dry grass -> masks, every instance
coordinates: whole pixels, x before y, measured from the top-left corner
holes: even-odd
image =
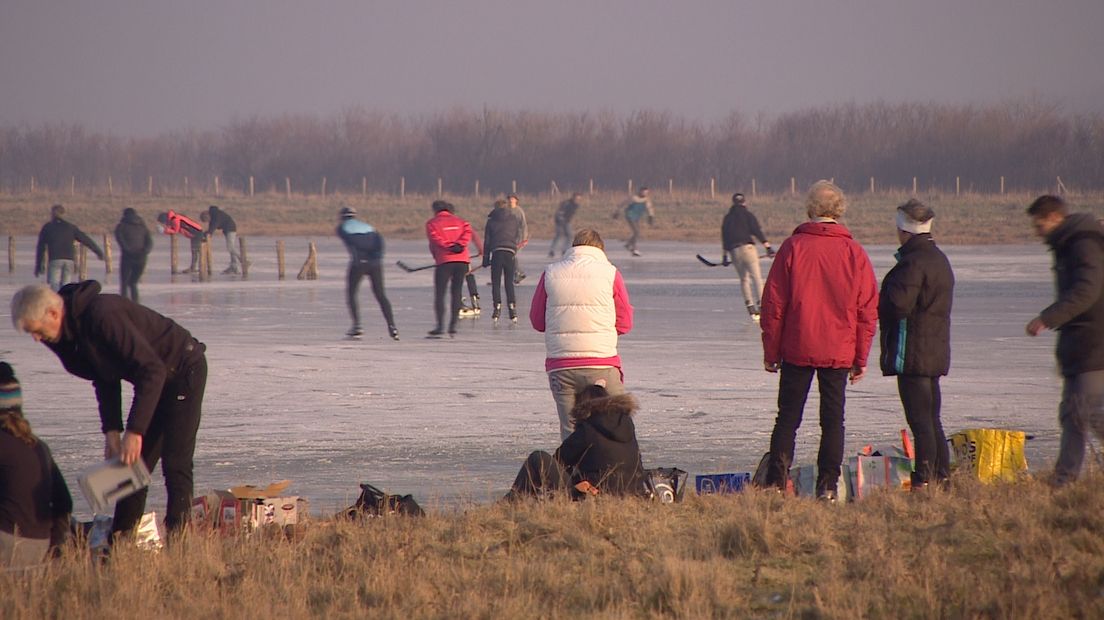
[[[404,200],[385,195],[318,196],[293,196],[291,202],[278,194],[262,194],[255,197],[229,196],[214,200],[210,197],[174,197],[23,194],[0,196],[0,234],[33,235],[48,218],[48,207],[56,201],[67,205],[68,218],[89,233],[101,234],[113,230],[124,207],[134,207],[152,226],[156,212],[174,209],[195,217],[214,201],[234,215],[242,235],[332,235],[340,206],[355,206],[364,218],[392,238],[422,238],[432,196],[409,196]],[[998,195],[964,194],[923,196],[937,211],[936,237],[945,244],[1032,243],[1033,239],[1024,211],[1034,195]],[[719,226],[729,203],[725,195],[713,200],[703,196],[675,194],[672,198],[659,191],[655,196],[657,219],[655,228],[645,228],[644,238],[719,243]],[[909,197],[905,194],[871,194],[853,193],[845,222],[862,243],[894,244],[893,209]],[[778,241],[806,218],[801,195],[761,195],[749,200],[769,238]],[[627,234],[627,225],[610,217],[623,194],[605,193],[589,197],[574,222],[576,227],[593,227],[613,239]],[[563,196],[521,196],[534,237],[545,239],[552,237],[552,215]],[[480,231],[492,200],[463,196],[446,196],[458,206],[458,213],[473,222]],[[1104,194],[1088,194],[1070,197],[1073,208],[1104,215]]]
[[[629,499],[481,507],[419,519],[392,517],[359,523],[316,521],[297,530],[289,541],[277,535],[230,539],[191,534],[158,555],[120,547],[106,566],[95,566],[73,551],[38,575],[0,577],[0,596],[5,618],[228,617],[582,617],[755,617],[1056,618],[1104,617],[1104,479],[1099,476],[1055,492],[1037,482],[988,486],[961,479],[950,492],[921,497],[888,493],[856,504],[831,506],[759,492],[723,497],[689,498],[681,505],[653,505]]]

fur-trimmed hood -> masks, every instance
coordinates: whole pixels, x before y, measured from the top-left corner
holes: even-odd
[[[624,394],[590,400],[575,406],[571,413],[571,417],[576,423],[576,427],[584,424],[591,427],[598,433],[615,442],[626,443],[635,441],[635,428],[631,421],[632,416],[638,408],[638,403],[632,395]]]

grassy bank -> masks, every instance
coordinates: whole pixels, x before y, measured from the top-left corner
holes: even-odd
[[[1045,618],[1102,617],[1104,607],[1104,478],[1099,476],[1054,492],[1038,482],[987,486],[960,479],[950,491],[921,496],[897,493],[876,496],[857,504],[833,506],[761,492],[722,497],[691,497],[677,506],[613,500],[477,507],[458,514],[433,514],[424,520],[392,517],[359,523],[317,521],[300,527],[289,540],[273,535],[234,539],[192,534],[157,555],[121,547],[107,565],[98,568],[73,551],[41,573],[22,577],[0,576],[0,597],[6,618],[211,617],[440,617],[461,618],[580,617],[768,617]]]
[[[386,236],[396,238],[422,238],[424,220],[429,217],[431,196],[407,196],[404,200],[388,195],[314,196],[292,196],[291,201],[279,194],[264,194],[253,197],[229,196],[217,199],[207,196],[191,198],[177,197],[24,194],[0,196],[0,234],[31,235],[49,218],[49,205],[59,202],[67,206],[69,219],[93,235],[112,231],[124,207],[134,207],[152,225],[156,213],[172,209],[197,217],[212,201],[233,214],[242,235],[332,235],[338,209],[346,205],[355,207],[364,219],[378,227]],[[966,194],[922,196],[937,212],[936,237],[946,244],[997,244],[1033,242],[1024,210],[1035,195],[996,195]],[[657,215],[655,228],[645,227],[644,238],[682,240],[719,243],[719,225],[729,203],[725,195],[713,200],[699,195],[666,195],[660,191],[655,196]],[[853,195],[845,222],[862,243],[894,244],[893,209],[909,197],[904,194],[858,194]],[[749,201],[769,239],[780,240],[806,218],[801,195],[759,195]],[[611,239],[627,236],[627,224],[610,218],[623,194],[605,193],[588,197],[573,224],[577,227],[594,227]],[[545,239],[552,237],[552,215],[563,196],[522,196],[533,237]],[[492,199],[477,199],[471,196],[446,196],[458,206],[458,213],[473,222],[480,232]],[[1104,193],[1070,197],[1073,208],[1104,215]]]

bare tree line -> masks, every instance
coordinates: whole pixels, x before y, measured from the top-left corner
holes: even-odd
[[[830,105],[754,119],[735,112],[720,122],[700,123],[668,112],[645,110],[629,114],[454,109],[418,118],[355,108],[331,115],[237,118],[218,130],[175,132],[138,139],[92,132],[77,124],[0,125],[0,191],[24,192],[33,177],[40,188],[103,188],[111,177],[118,191],[145,191],[151,177],[160,191],[178,192],[189,178],[193,192],[210,187],[213,178],[220,177],[224,188],[245,188],[252,176],[258,191],[284,191],[289,182],[296,193],[319,193],[323,177],[330,192],[397,191],[400,177],[409,192],[435,192],[440,178],[445,192],[471,194],[477,179],[485,193],[508,191],[516,180],[520,191],[545,191],[554,180],[562,191],[586,190],[592,180],[601,189],[624,189],[628,180],[665,187],[670,179],[679,190],[702,190],[715,179],[719,187],[748,187],[754,178],[760,191],[788,191],[793,177],[802,185],[816,178],[832,178],[845,187],[866,188],[874,176],[880,187],[911,188],[915,176],[923,190],[954,189],[958,177],[966,190],[996,192],[1003,176],[1009,191],[1051,187],[1059,175],[1071,189],[1104,188],[1104,116],[1069,115],[1050,104],[1016,102],[986,106],[923,103]]]

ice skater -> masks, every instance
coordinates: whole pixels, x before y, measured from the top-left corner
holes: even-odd
[[[465,277],[470,270],[470,260],[468,246],[471,240],[472,230],[470,224],[453,213],[455,208],[452,204],[442,200],[432,202],[433,217],[426,222],[425,228],[430,250],[435,260],[434,285],[434,308],[437,326],[428,333],[429,337],[438,338],[445,334],[445,293],[447,288],[450,293],[448,332],[450,337],[456,334]]]
[[[103,251],[88,235],[62,217],[66,212],[63,205],[58,204],[51,207],[51,219],[41,228],[36,246],[34,276],[39,277],[45,271],[49,286],[56,291],[62,286],[76,279],[76,268],[74,250],[74,243],[78,242],[91,250],[99,259],[104,260]]]
[[[158,214],[156,218],[161,225],[162,232],[167,235],[180,234],[189,239],[191,251],[190,266],[182,271],[183,274],[199,274],[202,247],[205,237],[202,224],[182,214],[170,210]]]
[[[238,243],[236,223],[228,213],[215,205],[210,205],[207,212],[201,214],[201,221],[208,223],[208,227],[205,235],[208,239],[220,230],[224,233],[227,250],[230,256],[230,265],[221,274],[242,274],[242,259]]]
[[[489,215],[486,224],[484,237],[486,253],[483,258],[483,266],[490,266],[493,306],[492,318],[496,323],[500,319],[502,308],[502,289],[504,285],[510,321],[516,324],[517,320],[515,282],[517,263],[517,253],[526,240],[527,234],[524,213],[516,206],[511,207],[506,201],[498,200]],[[511,201],[516,204],[516,197]]]
[[[723,252],[735,267],[740,280],[741,288],[748,314],[757,323],[760,318],[760,306],[763,288],[763,283],[758,252],[754,242],[757,238],[765,249],[768,257],[774,257],[774,251],[762,231],[755,215],[747,209],[745,196],[741,193],[735,193],[732,198],[732,205],[723,220],[721,230]]]
[[[121,220],[113,232],[121,250],[120,265],[120,284],[121,294],[138,303],[139,299],[137,284],[144,272],[149,254],[152,250],[153,244],[152,237],[149,230],[144,221],[133,208],[127,207],[123,212]]]
[[[385,293],[382,265],[384,242],[382,235],[371,225],[356,218],[357,211],[350,207],[343,207],[339,213],[339,222],[335,232],[344,243],[350,258],[347,270],[346,287],[346,302],[353,323],[346,335],[357,339],[364,334],[361,324],[358,301],[358,291],[362,279],[367,276],[371,283],[372,291],[386,321],[389,335],[395,340],[399,340],[399,333],[395,323],[391,305]]]
[[[548,254],[548,258],[555,258],[556,250],[562,239],[561,257],[570,248],[573,235],[571,228],[571,223],[581,205],[582,197],[580,193],[574,192],[569,199],[562,202],[557,209],[554,215],[554,225],[555,233]]]
[[[629,200],[622,210],[616,211],[613,215],[614,219],[618,218],[623,211],[625,222],[629,225],[631,233],[630,237],[625,244],[626,249],[635,257],[642,256],[637,247],[640,233],[640,221],[645,218],[649,226],[654,226],[654,208],[651,201],[649,187],[640,187],[640,191]]]

